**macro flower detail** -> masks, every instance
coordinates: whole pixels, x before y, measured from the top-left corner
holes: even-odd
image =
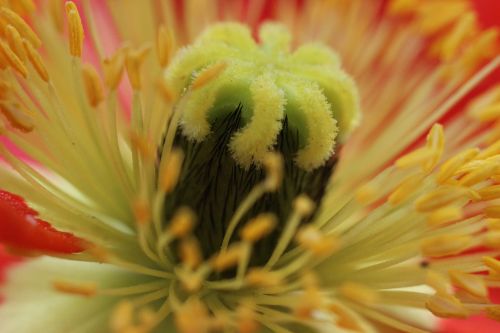
[[[298,1],[222,1],[217,5],[200,0],[170,1],[47,1],[35,8],[33,1],[0,1],[0,135],[0,241],[12,252],[27,258],[8,269],[7,281],[1,286],[0,332],[158,332],[207,333],[384,332],[392,330],[414,333],[437,331],[437,317],[465,319],[478,314],[499,320],[500,307],[490,299],[490,288],[497,287],[500,274],[499,91],[497,81],[471,99],[468,94],[500,67],[496,28],[482,29],[468,2],[338,0]],[[436,20],[436,10],[447,14]]]

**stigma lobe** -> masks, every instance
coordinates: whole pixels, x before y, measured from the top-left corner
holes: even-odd
[[[63,254],[69,254],[81,252],[85,250],[85,241],[69,233],[59,231],[52,227],[49,223],[38,218],[38,212],[28,206],[22,197],[18,196],[6,191],[0,190],[0,242],[12,247],[23,250]]]

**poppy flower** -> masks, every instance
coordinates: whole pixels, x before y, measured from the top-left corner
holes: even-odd
[[[490,18],[479,17],[471,1],[394,0],[242,1],[165,0],[47,1],[37,7],[31,0],[1,2],[0,13],[0,105],[3,141],[0,145],[0,240],[9,251],[27,257],[22,263],[10,267],[1,290],[4,301],[0,308],[0,332],[243,332],[438,332],[440,319],[500,318],[500,308],[489,293],[500,282],[500,106],[498,30]]]

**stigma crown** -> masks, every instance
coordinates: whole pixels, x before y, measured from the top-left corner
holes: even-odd
[[[295,155],[295,164],[308,172],[323,165],[333,156],[336,142],[342,142],[358,123],[360,116],[358,93],[354,82],[340,67],[339,57],[327,47],[319,43],[307,43],[292,51],[292,37],[284,26],[268,22],[260,27],[258,44],[247,27],[238,23],[220,23],[210,27],[191,45],[180,50],[165,71],[166,83],[179,95],[190,94],[183,106],[180,124],[183,135],[194,142],[201,142],[211,134],[211,121],[241,109],[241,127],[232,136],[228,146],[233,158],[242,168],[248,168],[252,165],[262,166],[267,153],[273,150],[286,121],[288,130],[298,134],[298,146]],[[212,68],[219,68],[219,63],[225,66],[218,72],[200,87],[197,82]]]

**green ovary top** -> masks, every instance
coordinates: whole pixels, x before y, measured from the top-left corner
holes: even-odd
[[[268,151],[274,150],[279,133],[284,129],[283,125],[286,117],[287,130],[297,132],[298,145],[294,160],[298,167],[307,171],[323,166],[334,154],[336,141],[343,141],[359,121],[360,115],[357,89],[352,79],[341,69],[338,56],[327,47],[319,43],[307,43],[292,51],[290,34],[283,26],[269,23],[261,26],[259,33],[260,44],[254,40],[247,26],[236,23],[222,23],[209,27],[195,43],[179,52],[165,73],[168,84],[179,94],[191,94],[182,107],[181,124],[183,136],[200,143],[211,133],[211,122],[238,109],[241,113],[242,127],[232,135],[228,148],[238,165],[246,169],[253,164],[260,165]],[[212,80],[198,89],[192,89],[191,84],[194,78],[218,63],[225,63],[225,69]]]

